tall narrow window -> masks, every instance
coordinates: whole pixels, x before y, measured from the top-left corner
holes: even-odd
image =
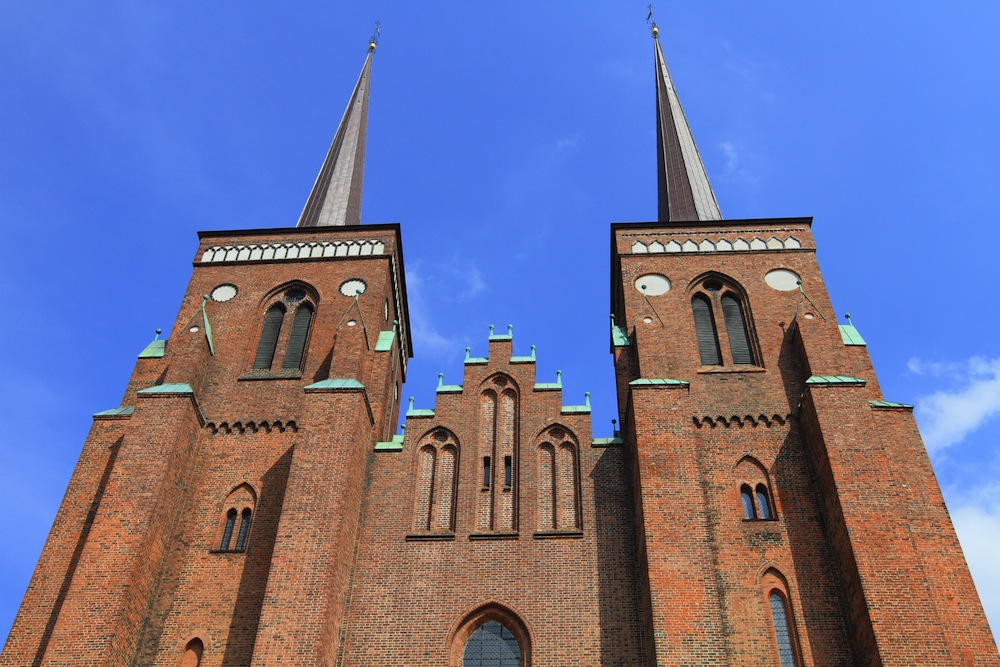
[[[491,458],[487,456],[483,460],[483,487],[490,487],[491,483]]]
[[[779,663],[781,667],[796,667],[795,653],[792,636],[792,631],[785,600],[781,594],[776,591],[771,591],[769,600],[778,651]]]
[[[300,368],[302,360],[313,313],[308,304],[304,304],[296,310],[286,353],[282,368],[287,369],[295,369]]]
[[[509,488],[512,484],[512,456],[504,456],[504,485]]]
[[[237,516],[237,512],[235,508],[232,508],[227,512],[220,546],[220,550],[225,551],[229,551],[235,526]]]
[[[757,518],[756,515],[752,494],[749,485],[743,485],[741,488],[741,497],[743,510],[745,519],[752,520]]]
[[[758,484],[756,488],[757,505],[759,510],[760,518],[765,520],[773,518],[770,505],[767,489],[764,484]]]
[[[274,304],[267,312],[260,340],[253,367],[256,370],[269,370],[272,363],[286,308],[280,304]]]
[[[711,304],[706,296],[698,294],[692,300],[692,308],[701,363],[703,365],[722,365],[721,354]]]
[[[240,525],[235,548],[236,551],[244,551],[246,548],[248,538],[250,531],[252,516],[252,512],[250,508],[245,508],[242,513]]]
[[[721,298],[722,310],[734,365],[753,365],[753,359],[748,338],[745,319],[741,303],[731,294],[726,294]]]

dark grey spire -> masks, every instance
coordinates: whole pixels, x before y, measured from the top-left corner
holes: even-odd
[[[359,225],[360,221],[369,96],[369,88],[372,58],[375,47],[374,40],[369,46],[369,52],[352,96],[297,224],[300,227]]]

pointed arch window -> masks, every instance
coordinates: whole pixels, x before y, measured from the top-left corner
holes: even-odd
[[[254,362],[253,368],[257,370],[269,370],[272,364],[286,309],[282,304],[274,304],[266,313],[260,340]]]
[[[783,595],[778,590],[772,590],[769,595],[769,603],[772,619],[774,634],[776,641],[780,667],[797,667],[796,655],[792,629],[786,601]]]
[[[578,450],[574,436],[566,429],[555,425],[540,436],[543,441],[537,448],[538,471],[537,498],[538,536],[544,537],[565,534],[579,535],[581,528],[580,486],[578,470]]]
[[[311,325],[315,315],[315,298],[311,292],[300,286],[293,286],[283,290],[266,311],[259,341],[253,363],[253,370],[259,374],[271,372],[275,365],[279,366],[281,375],[293,374],[301,369],[307,349]]]
[[[714,276],[709,276],[695,283],[691,304],[701,366],[748,366],[758,365],[758,355],[745,297],[742,290],[733,282]]]
[[[422,438],[417,455],[417,469],[413,528],[415,532],[408,535],[408,539],[442,538],[453,537],[457,491],[459,444],[453,433],[443,428],[438,428]]]
[[[462,667],[520,667],[522,664],[520,647],[514,634],[506,627],[494,619],[483,624],[470,635],[465,645],[463,653]]]
[[[226,499],[223,505],[223,516],[220,536],[218,542],[218,552],[242,552],[247,549],[251,533],[253,515],[256,498],[255,492],[248,484],[244,483],[236,487]]]
[[[746,456],[736,464],[734,471],[739,491],[742,513],[744,521],[773,520],[777,519],[772,498],[768,472],[764,466],[756,459],[751,456]]]

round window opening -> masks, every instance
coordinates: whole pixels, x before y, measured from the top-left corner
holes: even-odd
[[[665,276],[661,274],[647,274],[637,278],[634,282],[634,285],[637,290],[647,296],[658,296],[667,293],[671,288],[670,280]]]
[[[770,271],[766,274],[764,279],[766,284],[773,289],[779,291],[792,291],[797,289],[801,283],[801,277],[796,273],[788,269],[775,269]]]
[[[238,293],[238,289],[235,285],[227,283],[219,285],[212,290],[210,294],[213,301],[220,302],[226,302],[234,298]]]
[[[353,278],[343,282],[340,287],[340,292],[345,296],[354,297],[365,292],[367,285],[365,281],[359,278]]]

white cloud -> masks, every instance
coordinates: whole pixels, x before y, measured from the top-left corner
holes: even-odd
[[[949,502],[952,518],[987,616],[995,633],[1000,627],[1000,560],[995,555],[1000,552],[1000,483],[994,483],[962,492],[960,500]]]
[[[427,297],[434,294],[434,304],[466,302],[486,291],[487,286],[478,267],[471,263],[456,260],[432,265],[419,261],[407,267],[406,278],[411,329],[415,347],[433,357],[439,358],[456,354],[465,349],[458,337],[445,336],[436,328],[434,316]]]
[[[725,168],[726,172],[735,172],[738,165],[738,156],[735,147],[732,142],[728,141],[720,143],[720,147],[726,158]]]
[[[988,359],[973,357],[963,366],[910,359],[907,367],[915,374],[948,378],[958,385],[952,390],[942,390],[917,399],[916,414],[926,446],[931,453],[940,451],[961,441],[1000,412],[1000,359]]]

